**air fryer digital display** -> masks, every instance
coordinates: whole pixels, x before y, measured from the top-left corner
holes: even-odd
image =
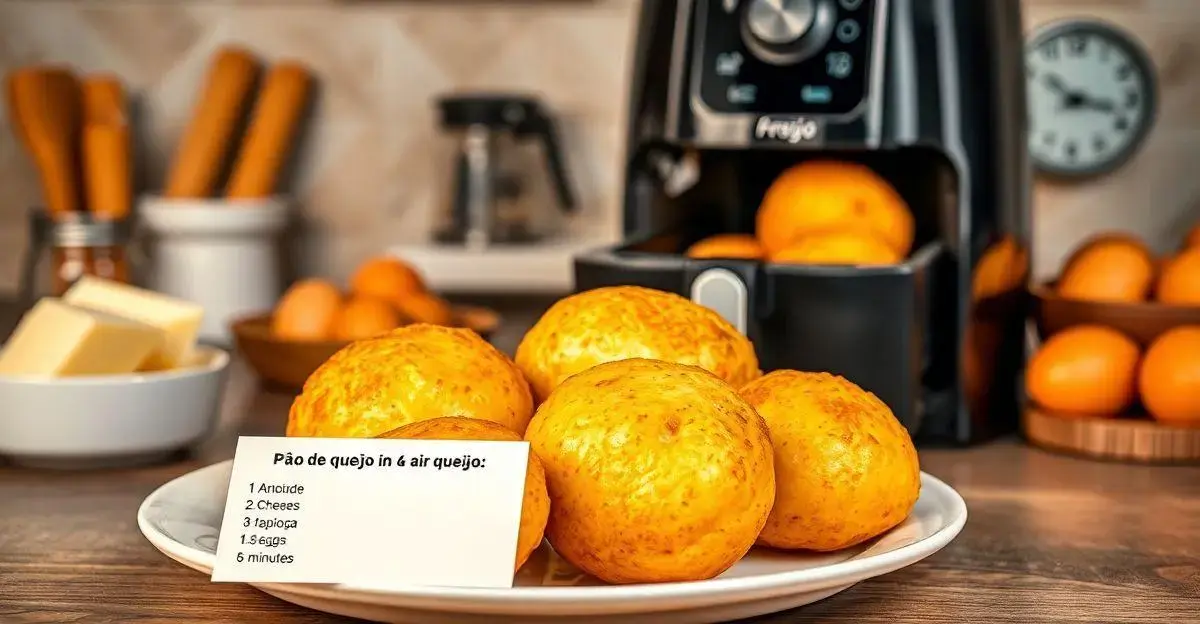
[[[833,18],[825,43],[798,62],[779,64],[764,60],[746,44],[743,23],[751,0],[707,0],[704,4],[703,27],[698,42],[701,48],[698,60],[701,64],[699,94],[706,106],[718,113],[843,115],[854,111],[867,96],[870,54],[874,37],[876,0],[812,0],[812,5],[832,12]]]

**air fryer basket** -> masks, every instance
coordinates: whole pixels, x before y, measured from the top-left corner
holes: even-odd
[[[927,243],[902,264],[871,267],[781,265],[737,260],[695,260],[673,252],[679,245],[670,236],[656,236],[581,255],[575,262],[575,282],[577,291],[613,285],[635,285],[673,292],[714,308],[746,333],[755,345],[763,370],[790,369],[830,372],[841,375],[879,396],[914,435],[920,429],[925,399],[923,386],[931,355],[931,284],[945,251],[939,242]],[[722,284],[710,291],[696,286],[709,280]],[[741,303],[729,299],[742,297]]]

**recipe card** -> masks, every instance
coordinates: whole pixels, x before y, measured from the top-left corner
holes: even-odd
[[[512,586],[529,448],[528,442],[262,437],[241,437],[236,450],[212,579],[216,582],[340,583],[376,589],[415,585],[499,588]]]

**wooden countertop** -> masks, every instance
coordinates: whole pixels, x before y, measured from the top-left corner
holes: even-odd
[[[964,532],[943,551],[916,565],[858,585],[825,601],[756,622],[954,623],[1179,623],[1200,621],[1200,468],[1135,466],[1078,460],[1032,449],[1013,439],[967,450],[923,450],[922,468],[949,483],[965,496],[970,515]],[[0,622],[186,622],[196,624],[235,622],[325,623],[351,621],[302,609],[242,585],[217,584],[159,554],[138,531],[134,514],[144,497],[161,484],[192,469],[231,457],[236,435],[282,435],[291,396],[263,391],[241,362],[235,361],[218,434],[209,443],[172,463],[145,468],[87,472],[59,472],[0,465]],[[499,347],[510,352],[537,309],[524,316],[509,316],[509,329],[496,338]]]

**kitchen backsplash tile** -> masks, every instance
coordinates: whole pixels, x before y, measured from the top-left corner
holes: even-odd
[[[304,155],[295,172],[297,195],[307,222],[304,271],[342,277],[364,256],[392,244],[424,240],[448,188],[449,148],[436,129],[432,97],[453,90],[539,91],[561,120],[568,165],[581,200],[582,214],[573,224],[573,234],[609,239],[617,235],[629,51],[637,0],[524,0],[520,2],[283,0],[113,0],[102,4],[86,0],[0,0],[0,71],[39,61],[70,62],[83,71],[113,71],[143,96],[141,174],[156,185],[162,180],[213,51],[227,43],[243,43],[268,60],[295,57],[311,65],[324,83]],[[1092,15],[1118,22],[1139,35],[1160,67],[1162,94],[1160,120],[1144,151],[1122,170],[1104,180],[1068,186],[1039,181],[1034,197],[1037,223],[1036,268],[1040,276],[1053,272],[1071,246],[1095,230],[1133,228],[1163,250],[1176,242],[1181,225],[1200,216],[1200,179],[1190,169],[1200,158],[1200,51],[1189,35],[1200,26],[1200,16],[1188,0],[1026,0],[1028,28],[1065,16]],[[0,290],[14,288],[25,243],[24,212],[40,196],[35,174],[0,117]]]

